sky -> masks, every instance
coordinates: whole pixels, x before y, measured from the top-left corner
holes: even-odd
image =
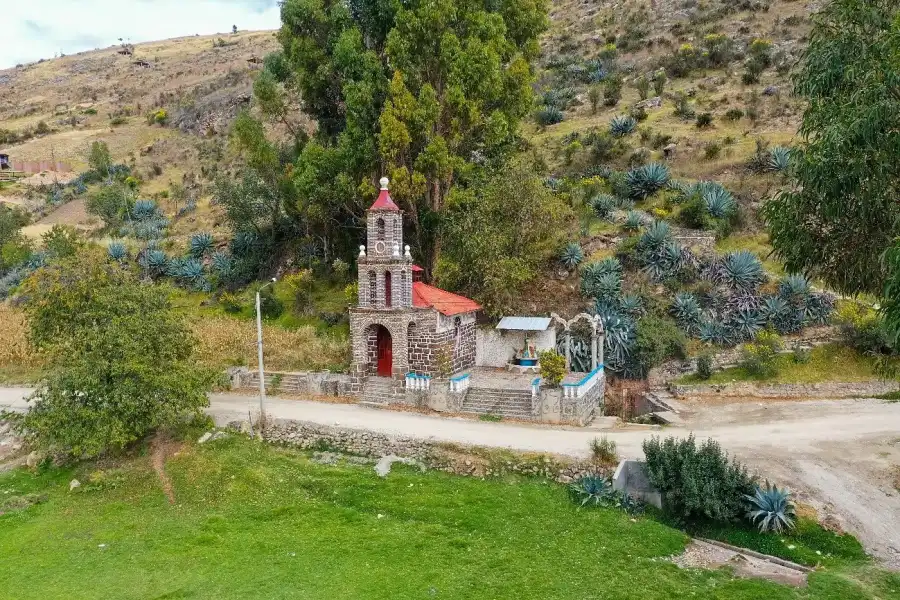
[[[277,29],[281,23],[277,0],[21,0],[4,4],[0,18],[0,69],[55,56],[61,53],[69,54],[118,44],[119,37],[136,43],[197,34],[203,35],[230,32],[234,24],[241,30]]]

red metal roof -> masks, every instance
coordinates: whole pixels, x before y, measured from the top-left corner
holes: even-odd
[[[392,200],[387,189],[382,187],[378,197],[369,210],[385,210],[400,211],[399,207]]]
[[[414,264],[413,266],[412,264],[411,270],[414,272],[424,272],[424,270],[423,268],[419,266]]]
[[[479,304],[470,299],[426,284],[422,282],[413,282],[413,306],[420,308],[432,308],[444,315],[448,316],[477,311],[482,308]]]

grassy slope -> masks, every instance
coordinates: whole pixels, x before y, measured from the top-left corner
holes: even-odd
[[[713,373],[709,380],[700,380],[693,374],[680,378],[677,383],[690,384],[697,383],[720,384],[736,381],[756,381],[764,383],[809,383],[832,382],[852,382],[869,381],[878,379],[873,358],[858,353],[854,349],[833,344],[816,347],[810,353],[810,360],[806,363],[796,363],[790,353],[778,356],[778,374],[770,378],[761,378],[748,373],[743,367],[734,367]]]
[[[23,471],[0,476],[0,488],[6,498],[29,493],[49,494],[45,503],[0,517],[0,555],[10,559],[0,567],[0,597],[24,600],[31,598],[380,598],[655,599],[684,598],[757,599],[819,598],[823,599],[886,598],[900,587],[900,581],[857,559],[832,559],[826,572],[813,574],[808,589],[795,590],[762,581],[733,580],[726,571],[681,570],[661,559],[683,550],[686,536],[647,517],[634,520],[615,510],[576,510],[562,488],[539,480],[478,480],[397,467],[386,480],[376,477],[370,466],[318,466],[298,452],[267,447],[254,442],[232,439],[184,450],[165,467],[174,482],[176,505],[168,505],[146,458],[135,459],[91,476],[86,472],[53,471],[37,477]],[[66,483],[76,475],[84,486],[69,494]]]

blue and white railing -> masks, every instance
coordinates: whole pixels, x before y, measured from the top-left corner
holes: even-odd
[[[426,391],[430,389],[431,377],[417,374],[411,372],[406,375],[405,382],[406,389],[410,391]]]
[[[539,377],[532,380],[531,388],[532,398],[536,397],[539,394],[541,378]]]
[[[604,369],[603,365],[600,365],[585,376],[580,382],[571,384],[562,384],[564,398],[578,398],[582,397],[586,394],[597,384],[604,378]]]
[[[471,374],[463,374],[449,379],[449,389],[451,392],[460,393],[465,392],[469,388],[471,380]]]

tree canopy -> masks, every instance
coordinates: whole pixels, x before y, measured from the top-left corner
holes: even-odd
[[[20,291],[29,322],[31,342],[49,355],[53,369],[31,398],[33,405],[19,425],[37,446],[77,457],[94,456],[109,450],[120,449],[160,427],[172,425],[186,415],[195,414],[208,403],[206,393],[213,381],[212,374],[190,362],[195,342],[183,319],[173,311],[164,287],[141,284],[132,272],[109,260],[101,249],[89,248],[69,257],[54,261],[27,278]]]
[[[900,5],[894,0],[832,0],[815,17],[811,37],[795,78],[795,92],[808,101],[800,131],[805,143],[793,156],[794,184],[766,204],[764,211],[775,250],[789,271],[804,272],[821,278],[841,292],[882,294],[887,270],[879,258],[899,233],[900,203],[900,76]]]
[[[235,134],[254,172],[284,199],[283,208],[297,228],[324,249],[339,247],[348,252],[358,243],[364,211],[377,193],[375,184],[382,175],[392,178],[391,195],[406,212],[415,252],[425,268],[431,273],[441,236],[440,221],[452,189],[472,181],[483,167],[501,164],[516,149],[518,124],[531,107],[532,62],[538,53],[537,37],[546,26],[546,0],[413,0],[405,3],[398,0],[286,0],[282,6],[281,52],[266,58],[265,69],[255,83],[256,103],[264,115],[294,135],[295,144],[281,152],[245,117]],[[316,131],[308,141],[296,116],[298,107],[316,122]]]

